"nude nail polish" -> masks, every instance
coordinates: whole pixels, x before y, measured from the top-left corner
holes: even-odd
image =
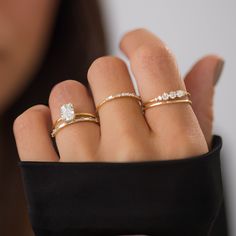
[[[225,63],[223,59],[220,59],[216,67],[216,68],[213,81],[214,85],[216,85],[220,77],[224,67],[224,63]]]

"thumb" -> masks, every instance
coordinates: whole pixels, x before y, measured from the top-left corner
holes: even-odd
[[[206,56],[198,61],[187,74],[184,80],[187,89],[191,94],[192,106],[199,123],[207,142],[209,149],[211,148],[212,134],[213,120],[214,116],[213,103],[214,91],[214,87],[218,80],[221,74],[223,67],[224,63],[223,59],[217,56],[213,55],[208,55],[210,56]]]

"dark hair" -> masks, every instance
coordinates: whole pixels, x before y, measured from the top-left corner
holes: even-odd
[[[12,125],[15,118],[26,109],[36,104],[48,104],[48,97],[52,87],[59,82],[68,79],[78,80],[86,85],[86,76],[88,67],[94,59],[105,54],[105,41],[98,4],[95,0],[91,1],[83,0],[64,0],[61,1],[54,27],[45,57],[39,69],[32,78],[30,83],[23,93],[17,98],[14,104],[2,115],[0,125],[0,210],[0,235],[11,235],[26,236],[31,235],[28,222],[19,169],[17,166],[18,158],[12,130]],[[14,228],[15,232],[10,232],[10,228]],[[25,226],[25,230],[20,226],[21,223]]]

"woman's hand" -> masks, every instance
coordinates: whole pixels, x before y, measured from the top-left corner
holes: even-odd
[[[181,79],[175,60],[173,56],[162,41],[146,30],[140,29],[126,34],[121,41],[120,47],[130,60],[131,68],[137,83],[142,100],[146,101],[165,92],[182,89],[191,93],[192,106],[186,103],[158,106],[147,110],[143,116],[139,104],[133,99],[127,98],[114,100],[106,104],[99,109],[100,126],[94,123],[84,122],[73,124],[61,130],[56,136],[56,142],[60,157],[59,158],[52,144],[50,136],[52,125],[60,116],[60,108],[63,104],[72,103],[78,112],[84,112],[95,113],[95,106],[108,96],[123,92],[135,92],[126,65],[121,59],[110,56],[99,58],[93,62],[88,72],[88,79],[92,92],[92,97],[85,86],[78,82],[69,80],[59,83],[52,89],[49,99],[49,107],[42,105],[37,105],[30,108],[17,118],[14,124],[14,131],[20,159],[24,161],[57,161],[70,162],[99,161],[125,162],[130,161],[160,160],[181,159],[206,153],[211,144],[213,115],[212,105],[214,85],[218,79],[223,63],[222,59],[216,56],[208,56],[199,61],[186,76],[185,83]]]

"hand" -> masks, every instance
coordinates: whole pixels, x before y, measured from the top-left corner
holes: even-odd
[[[99,58],[93,62],[88,72],[88,79],[93,97],[89,93],[87,89],[79,82],[70,80],[59,83],[52,89],[49,99],[49,107],[42,105],[31,107],[16,119],[14,125],[14,131],[20,159],[24,161],[61,161],[65,162],[104,161],[113,161],[117,162],[129,161],[164,160],[187,158],[207,153],[211,144],[213,115],[212,104],[213,99],[214,85],[219,76],[223,63],[222,59],[216,56],[208,56],[199,61],[186,76],[185,83],[181,80],[174,57],[161,40],[146,30],[140,29],[126,34],[121,41],[120,47],[130,60],[132,70],[134,74],[142,100],[146,101],[167,91],[182,89],[185,90],[185,86],[191,94],[192,105],[184,103],[159,106],[146,110],[145,115],[142,114],[139,104],[133,99],[127,98],[114,100],[106,104],[99,109],[100,126],[94,123],[82,122],[71,125],[61,130],[56,136],[56,141],[59,152],[59,157],[52,144],[50,136],[52,125],[60,116],[60,106],[66,103],[73,103],[77,111],[94,113],[96,105],[109,95],[125,92],[135,92],[125,63],[119,58],[109,56]]]

